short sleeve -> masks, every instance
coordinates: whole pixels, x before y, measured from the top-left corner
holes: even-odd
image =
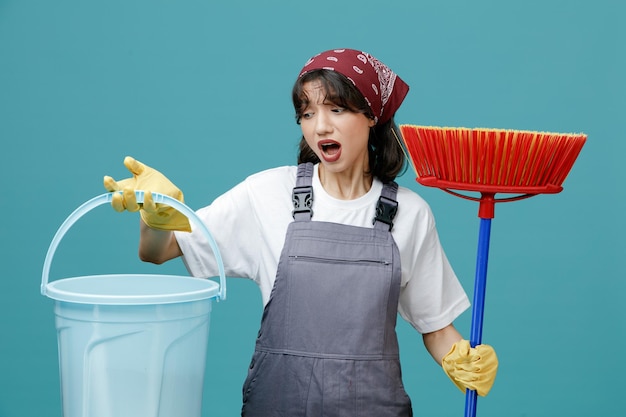
[[[205,224],[215,240],[219,249],[224,265],[226,275],[233,277],[255,278],[258,267],[259,257],[253,255],[254,249],[258,250],[259,244],[259,228],[251,206],[246,182],[242,182],[213,201],[209,206],[199,209],[196,213]],[[207,240],[200,232],[195,231],[191,233],[176,232],[176,238],[183,254],[183,260],[189,272],[194,276],[205,277],[218,275],[217,266],[214,256]]]

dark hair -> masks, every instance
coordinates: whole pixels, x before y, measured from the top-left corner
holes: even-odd
[[[295,111],[296,122],[299,124],[303,112],[309,104],[309,100],[304,91],[304,84],[311,81],[319,81],[326,93],[326,100],[355,113],[361,113],[374,120],[374,116],[365,98],[354,85],[344,75],[332,70],[317,69],[305,74],[296,81],[292,91],[292,98]],[[371,174],[384,182],[393,181],[406,166],[405,155],[399,142],[400,134],[392,116],[389,121],[371,128],[369,135],[369,165]],[[321,161],[302,137],[299,144],[298,164],[307,162],[318,163]]]

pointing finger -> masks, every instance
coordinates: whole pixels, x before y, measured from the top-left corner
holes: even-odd
[[[140,175],[145,169],[145,165],[142,163],[133,158],[134,157],[127,156],[124,160],[124,164],[129,171],[135,175]]]

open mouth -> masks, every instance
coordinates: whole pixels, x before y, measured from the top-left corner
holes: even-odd
[[[320,145],[321,149],[324,154],[330,155],[334,155],[338,153],[340,149],[340,145],[338,143],[332,142],[328,142]]]
[[[321,152],[321,158],[326,162],[334,162],[338,160],[341,154],[341,144],[333,140],[323,140],[318,143],[318,146]]]
[[[338,142],[331,140],[323,140],[318,143],[318,146],[322,153],[323,157],[327,160],[334,160],[338,158],[341,150],[341,146]]]

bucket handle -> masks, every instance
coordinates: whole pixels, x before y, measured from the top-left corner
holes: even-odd
[[[89,200],[74,210],[62,224],[55,234],[47,252],[43,267],[41,289],[42,295],[46,296],[47,285],[49,281],[49,274],[53,256],[61,240],[73,224],[85,214],[96,207],[111,202],[113,194],[117,192],[112,192],[100,195]],[[226,296],[226,281],[223,263],[220,252],[214,239],[207,227],[199,218],[194,211],[184,204],[173,198],[163,194],[153,192],[152,196],[155,203],[162,203],[174,208],[192,220],[194,225],[200,228],[206,237],[216,259],[219,273],[220,285],[217,300],[225,300]],[[144,190],[136,190],[135,193],[138,203],[142,203],[144,198]]]

